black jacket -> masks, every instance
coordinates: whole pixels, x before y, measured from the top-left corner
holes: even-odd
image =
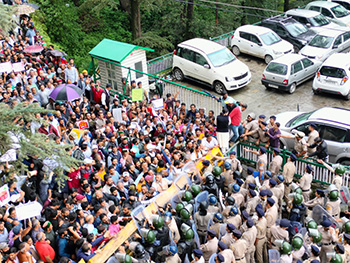
[[[315,148],[316,146],[316,151],[310,154],[309,157],[317,156],[318,160],[319,159],[325,160],[328,156],[327,144],[323,139],[320,145],[319,143],[319,145],[315,143],[309,146],[309,148]]]

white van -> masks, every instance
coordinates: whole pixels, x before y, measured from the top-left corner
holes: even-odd
[[[181,43],[175,48],[173,59],[173,74],[178,81],[182,81],[186,77],[211,86],[217,93],[221,94],[225,91],[234,90],[241,88],[251,82],[251,74],[249,68],[232,54],[230,50],[223,46],[210,40],[195,38]]]

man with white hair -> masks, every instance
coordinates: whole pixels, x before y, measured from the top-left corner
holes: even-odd
[[[35,244],[35,247],[39,255],[40,259],[44,261],[44,263],[53,263],[53,261],[55,257],[55,252],[53,248],[51,246],[46,240],[46,236],[44,233],[40,232],[36,235],[37,240]]]

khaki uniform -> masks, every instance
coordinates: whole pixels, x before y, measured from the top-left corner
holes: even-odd
[[[210,205],[209,206],[207,210],[207,213],[209,213],[213,215],[218,212],[219,212],[219,207]]]
[[[247,251],[248,246],[246,241],[242,239],[239,239],[230,247],[234,254],[236,262],[239,263],[247,263],[245,256]]]
[[[270,170],[272,174],[275,175],[279,174],[283,163],[283,158],[279,155],[275,155],[277,156],[274,156],[269,166],[269,172]]]
[[[208,241],[202,246],[201,247],[201,251],[203,252],[203,256],[205,260],[206,263],[208,263],[211,256],[213,254],[217,252],[218,243],[218,239],[216,237]]]
[[[304,263],[309,263],[314,260],[319,260],[320,262],[320,258],[318,257],[311,256],[311,257],[304,261]]]
[[[243,185],[243,187],[247,189],[249,188],[248,184],[250,183],[254,183],[255,185],[255,179],[253,175],[248,175]]]
[[[166,258],[165,262],[168,263],[180,263],[182,262],[180,256],[179,258],[178,254],[173,255],[175,256],[170,256]]]
[[[264,263],[264,257],[266,261],[267,259],[266,239],[267,227],[267,221],[265,217],[262,217],[261,219],[256,222],[257,233],[256,252],[257,263]]]
[[[275,225],[278,215],[278,211],[277,206],[274,205],[268,209],[267,210],[265,214],[265,215],[267,222],[267,238],[270,239],[271,235],[271,228],[274,224]]]
[[[267,144],[265,143],[269,142],[269,138],[270,140],[269,136],[266,135],[266,132],[259,127],[258,132],[257,130],[258,134],[258,138],[260,139],[260,143]]]
[[[322,236],[322,240],[321,241],[323,245],[322,246],[320,252],[320,258],[322,263],[324,263],[329,262],[329,261],[326,254],[333,251],[333,247],[332,242],[336,242],[337,240],[335,233],[335,229],[333,229],[333,234],[331,234],[329,230],[327,231],[326,232],[322,226],[318,226],[318,230],[319,230]]]
[[[308,207],[312,208],[316,206],[317,205],[325,206],[324,205],[324,199],[323,197],[317,198],[319,197],[315,197],[315,198],[304,203],[306,207]]]
[[[284,240],[288,242],[289,242],[289,234],[287,230],[283,229],[279,226],[273,225],[271,228],[271,236],[270,241],[272,248],[278,249],[274,244],[275,240]]]
[[[248,140],[253,142],[257,140],[259,136],[258,132],[259,126],[258,120],[254,120],[247,123],[246,122],[245,128],[247,132],[252,132],[252,134],[248,136]]]
[[[223,241],[229,248],[235,241],[236,240],[232,237],[232,233],[230,233],[226,232],[226,233],[221,239],[222,243]]]
[[[332,181],[332,185],[333,183],[340,192],[340,189],[342,185],[343,180],[341,176],[337,175],[335,175]]]
[[[307,147],[305,139],[303,138],[299,140],[298,141],[295,137],[294,146],[294,150],[299,154],[303,152],[307,152],[308,147]]]
[[[301,259],[305,252],[305,248],[303,246],[298,250],[294,250],[292,251],[293,261],[291,262],[295,263],[299,260],[297,259]]]
[[[280,262],[283,263],[291,263],[293,262],[293,258],[291,253],[290,255],[281,255]]]
[[[256,207],[259,202],[260,197],[258,196],[256,196],[252,198],[248,198],[246,210],[249,215],[252,216],[254,214],[255,210]]]
[[[242,166],[240,161],[236,158],[232,159],[227,159],[230,160],[231,160],[231,169],[234,173],[234,171],[242,169]]]
[[[209,221],[212,217],[213,216],[209,213],[206,214],[208,215],[203,216],[198,213],[200,212],[196,212],[194,216],[194,220],[198,235],[200,239],[201,243],[203,243],[205,239],[207,234],[207,230],[209,222]]]
[[[345,254],[345,262],[343,260],[343,263],[349,263],[350,263],[350,245],[348,244],[344,244]]]
[[[222,177],[223,175],[225,179],[224,185],[224,189],[227,193],[228,191],[228,186],[232,183],[234,182],[233,173],[233,171],[231,170],[226,170],[226,171],[222,173]]]
[[[210,226],[210,229],[215,231],[216,232],[216,236],[218,239],[219,236],[221,224],[219,223],[215,223],[215,224]]]
[[[306,173],[301,177],[299,184],[299,185],[302,190],[302,194],[304,202],[306,202],[310,200],[311,185],[312,181],[312,174]]]
[[[270,186],[268,178],[267,180],[266,178],[263,182],[261,187],[260,190],[269,189],[270,189]]]
[[[249,191],[250,190],[241,187],[240,191],[238,192],[243,195],[244,199],[244,204],[246,200],[247,200]]]
[[[328,201],[326,204],[326,209],[329,214],[333,217],[338,219],[340,215],[340,205],[341,201],[339,197],[336,201]]]
[[[315,140],[315,138],[319,137],[319,134],[317,130],[313,130],[315,131],[310,132],[308,136],[307,143],[310,145],[314,144]],[[308,152],[309,154],[314,152],[316,151],[316,147],[314,148],[308,148]]]
[[[283,196],[283,192],[279,187],[278,189],[276,185],[275,187],[274,187],[270,189],[273,194],[273,197],[277,197],[275,198],[279,201],[277,202],[280,207],[282,200]]]
[[[235,200],[235,204],[239,207],[241,207],[244,203],[245,200],[243,195],[239,192],[238,193],[234,193],[231,195]]]
[[[220,255],[224,256],[225,261],[223,262],[226,263],[232,263],[232,262],[234,263],[235,262],[235,258],[232,250],[228,249],[226,249],[222,251],[218,254],[222,254]]]
[[[288,162],[284,165],[283,170],[283,175],[285,179],[284,184],[285,184],[284,197],[288,207],[290,206],[291,201],[288,195],[290,195],[289,194],[291,190],[291,184],[293,180],[295,172],[296,172],[296,168],[293,162]]]
[[[234,216],[232,216],[228,218],[227,219],[226,223],[230,223],[234,225],[237,229],[240,227],[241,223],[241,216],[238,214]]]
[[[256,169],[257,170],[260,172],[264,172],[266,171],[267,163],[267,155],[265,154],[261,154],[263,155],[259,155],[257,160]]]
[[[200,258],[198,261],[195,260],[192,262],[197,263],[205,263],[204,257],[203,256],[201,257]]]
[[[243,233],[242,238],[246,241],[248,246],[246,256],[246,262],[249,263],[254,263],[255,261],[254,257],[255,251],[255,243],[257,235],[257,228],[254,226],[250,227],[252,228],[248,228],[248,230]]]
[[[173,240],[176,242],[178,242],[180,239],[180,235],[176,222],[174,218],[172,218],[169,225],[168,226],[171,232]]]

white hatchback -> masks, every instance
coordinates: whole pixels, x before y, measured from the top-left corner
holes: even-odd
[[[348,10],[347,10],[341,5],[334,2],[326,1],[315,1],[308,3],[305,8],[306,9],[315,11],[319,12],[328,18],[335,23],[341,26],[350,26],[350,14]]]
[[[285,54],[292,53],[293,49],[293,45],[290,43],[280,38],[275,32],[268,28],[254,25],[245,25],[236,29],[234,34],[231,39],[232,52],[237,56],[241,53],[249,54],[264,59],[267,64],[272,60],[277,58]]]
[[[209,40],[197,38],[181,42],[175,49],[173,59],[173,74],[176,80],[180,81],[184,79],[185,77],[210,86],[218,93],[221,94],[226,90],[235,90],[246,86],[251,80],[251,73],[247,65],[237,59],[228,48]]]
[[[317,72],[315,77],[313,83],[312,87],[314,94],[318,94],[322,92],[341,95],[345,97],[346,101],[350,99],[350,83],[349,79],[350,75],[350,54],[348,53],[345,54],[337,53],[332,55],[325,61]]]
[[[317,35],[305,46],[300,50],[299,54],[300,54],[310,59],[314,59],[322,61],[326,60],[329,56],[335,53],[345,52],[349,50],[350,46],[350,31],[341,30],[337,29],[337,30],[331,29],[333,30],[326,30],[322,32]]]

